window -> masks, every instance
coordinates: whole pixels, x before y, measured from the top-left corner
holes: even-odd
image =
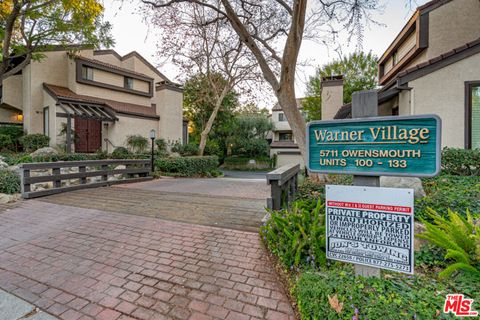
[[[49,135],[49,107],[45,107],[43,110],[43,131],[44,135],[50,136]]]
[[[278,116],[278,121],[282,122],[285,121],[286,121],[286,119],[284,115],[284,113],[279,113]]]
[[[124,88],[129,89],[133,89],[133,78],[128,77],[124,77]]]
[[[84,66],[82,66],[82,79],[87,80],[92,80],[93,82],[93,68],[88,67]]]
[[[480,148],[480,82],[475,82],[471,83],[467,83],[466,86],[466,108],[467,106],[466,115],[466,148],[473,149]]]
[[[292,133],[279,133],[279,141],[293,141]]]
[[[392,64],[395,65],[398,63],[398,55],[397,51],[395,51],[392,56]]]

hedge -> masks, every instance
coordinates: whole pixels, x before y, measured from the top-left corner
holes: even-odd
[[[441,160],[442,166],[442,173],[444,174],[464,176],[480,176],[480,149],[465,149],[445,148],[442,152],[442,156]]]
[[[16,165],[21,163],[44,162],[71,161],[97,160],[112,159],[149,159],[151,155],[145,154],[123,154],[121,157],[117,154],[112,153],[110,155],[105,152],[96,152],[98,153],[87,154],[79,153],[65,154],[38,156],[33,157],[28,154],[22,153],[11,154],[9,153],[4,153],[0,154],[0,157],[9,165]]]
[[[176,176],[214,176],[218,175],[219,160],[217,156],[192,156],[188,157],[180,157],[160,158],[155,161],[155,170],[165,174]]]
[[[19,140],[20,143],[24,148],[27,152],[33,152],[41,148],[48,147],[51,138],[43,134],[29,134],[21,137]]]

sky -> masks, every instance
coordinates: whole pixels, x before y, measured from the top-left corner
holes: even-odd
[[[114,48],[119,54],[123,55],[135,50],[148,60],[173,81],[178,80],[178,69],[170,64],[163,64],[156,56],[156,38],[155,29],[145,23],[142,16],[137,13],[138,2],[134,1],[104,0],[105,12],[104,18],[113,25],[112,34],[116,43]],[[413,13],[414,8],[410,8],[405,0],[383,0],[384,4],[382,10],[375,13],[372,18],[381,25],[366,26],[362,47],[365,52],[371,51],[378,56],[382,54],[394,39]],[[320,66],[338,58],[338,53],[324,45],[303,41],[298,60],[307,62],[307,64],[298,69],[296,83],[296,97],[304,97],[307,83],[310,76],[314,76],[316,67]],[[356,42],[352,44],[342,39],[340,46],[342,54],[348,54],[356,50]],[[261,103],[270,109],[273,105],[271,101],[267,98]],[[415,0],[413,5],[423,5],[427,0]]]

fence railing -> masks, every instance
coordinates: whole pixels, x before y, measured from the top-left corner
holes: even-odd
[[[267,199],[267,206],[269,209],[278,210],[289,205],[289,204],[293,199],[293,197],[298,188],[298,175],[300,171],[300,164],[289,164],[272,171],[267,174],[267,182],[271,187],[271,197]]]
[[[153,179],[150,175],[151,167],[150,160],[128,160],[99,160],[77,161],[65,161],[42,163],[28,163],[20,165],[21,173],[21,189],[22,197],[26,199],[45,196],[70,191],[88,188],[107,186],[115,184],[137,182]],[[39,188],[38,185],[44,185]]]

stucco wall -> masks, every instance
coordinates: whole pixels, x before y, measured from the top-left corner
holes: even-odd
[[[29,63],[22,71],[22,95],[23,117],[24,129],[27,133],[31,133],[29,129],[31,120],[31,109],[30,111],[31,103],[31,96],[30,92],[31,84],[31,66]]]
[[[48,135],[50,138],[50,146],[54,147],[59,144],[61,140],[66,140],[58,136],[61,126],[57,127],[56,114],[58,112],[65,112],[62,110],[57,110],[56,103],[55,99],[50,96],[49,94],[44,91],[43,102],[43,107],[49,107],[49,128]],[[40,133],[43,133],[43,127],[44,123],[43,118],[43,114],[44,110],[42,108],[42,119],[41,123],[42,125],[42,129]]]
[[[18,121],[17,116],[19,113],[20,112],[9,108],[0,108],[0,120],[1,122],[18,123],[23,123],[20,121]]]
[[[69,68],[68,66],[69,73],[68,78],[69,88],[76,93],[81,95],[85,95],[124,102],[151,107],[150,97],[146,97],[118,91],[79,83],[76,82],[76,68],[74,59],[69,59]],[[108,74],[105,72],[101,72],[102,82],[107,83],[111,81],[122,87],[123,87],[123,77],[113,74]],[[94,78],[96,73],[100,74],[100,70],[94,70]]]
[[[107,129],[102,124],[102,149],[105,150],[106,148],[106,143],[103,138],[108,138],[114,146],[118,147],[121,146],[126,147],[126,140],[129,135],[140,135],[144,137],[149,138],[150,129],[154,129],[159,137],[158,133],[159,131],[159,121],[152,119],[153,120],[148,119],[132,117],[127,117],[118,115],[119,120],[114,123],[109,123]],[[110,145],[108,145],[108,151],[112,152],[114,148]]]
[[[339,85],[335,86],[326,86],[322,87],[322,101],[321,114],[322,120],[332,120],[340,108],[343,104],[343,85]]]
[[[279,114],[283,114],[283,111],[272,111],[272,115],[271,120],[274,126],[274,131],[291,130],[291,128],[289,124],[285,115],[284,116],[284,121],[279,121]]]
[[[120,75],[105,71],[93,68],[93,80],[101,83],[108,84],[120,87],[124,87],[124,77]]]
[[[430,12],[429,35],[429,47],[427,51],[427,59],[430,59],[457,47],[461,46],[478,38],[480,34],[480,1],[476,0],[455,0],[449,2],[442,6]]]
[[[399,101],[399,115],[411,115],[412,113],[410,101],[411,97],[411,91],[409,90],[404,90],[400,92],[398,97]]]
[[[167,141],[182,141],[183,111],[183,94],[184,93],[166,89],[156,91],[155,96],[152,100],[156,105],[157,114],[160,116],[160,121],[159,136]]]
[[[284,165],[295,163],[293,164],[300,164],[301,168],[305,168],[305,163],[301,155],[302,154],[290,154],[293,152],[299,152],[298,149],[287,149],[289,148],[281,149],[282,148],[276,149],[276,148],[270,150],[270,157],[272,157],[276,154],[277,155],[276,168],[278,168]]]
[[[24,74],[24,78],[26,78],[27,86],[30,85],[30,91],[24,87],[24,110],[30,109],[28,115],[25,111],[24,118],[24,127],[29,130],[29,133],[43,133],[43,117],[42,113],[44,105],[43,84],[45,82],[51,84],[62,86],[67,86],[68,82],[67,65],[67,55],[65,51],[44,52],[45,58],[40,61],[34,61],[25,69],[30,69],[30,76]]]
[[[409,82],[409,86],[413,88],[411,95],[411,108],[413,114],[435,114],[439,115],[443,122],[442,141],[442,146],[456,147],[463,148],[465,142],[464,138],[465,118],[465,81],[476,81],[480,80],[480,53],[460,61],[416,80]]]
[[[4,80],[2,86],[2,98],[3,102],[7,104],[20,110],[24,109],[22,108],[22,86],[23,84],[22,75],[13,75]]]

